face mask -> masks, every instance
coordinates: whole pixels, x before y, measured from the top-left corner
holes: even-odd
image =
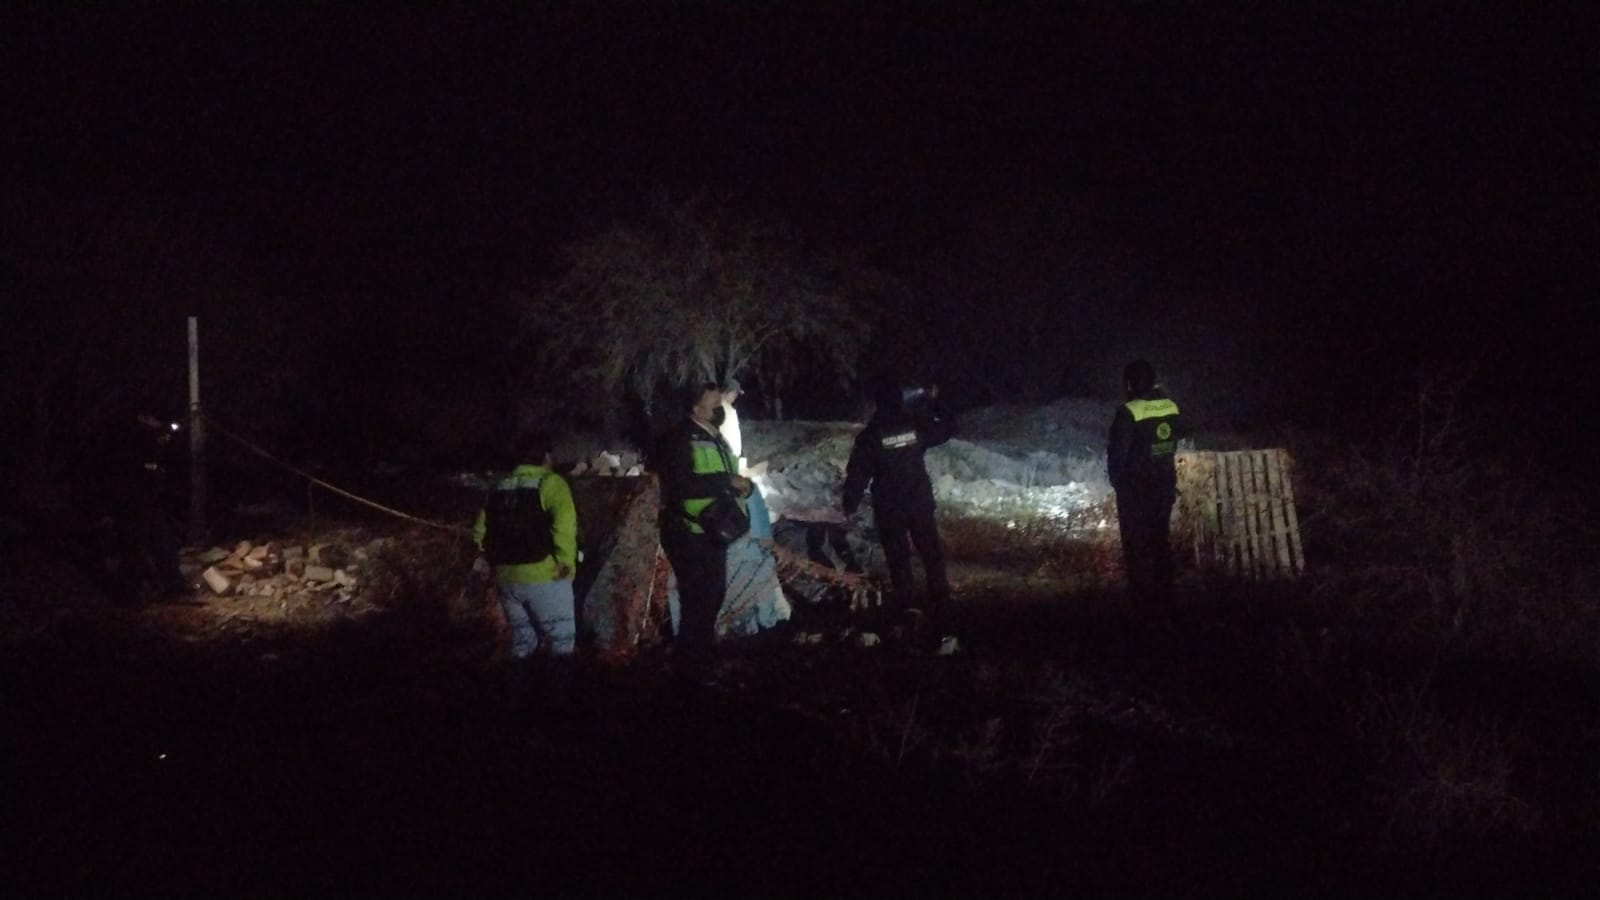
[[[726,409],[720,406],[712,412],[710,419],[712,425],[720,427],[726,420]]]

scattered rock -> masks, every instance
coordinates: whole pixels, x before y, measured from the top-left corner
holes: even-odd
[[[206,568],[202,574],[202,579],[214,594],[221,596],[226,594],[232,586],[229,578],[213,566]]]

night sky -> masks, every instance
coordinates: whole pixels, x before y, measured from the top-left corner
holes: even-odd
[[[104,208],[182,208],[229,261],[230,272],[289,309],[341,309],[328,320],[362,333],[483,331],[488,299],[547,275],[559,244],[638,206],[652,190],[710,191],[749,213],[779,219],[903,274],[944,336],[945,367],[970,402],[993,402],[1018,333],[1032,336],[1023,353],[1058,355],[1083,388],[1104,388],[1127,355],[1148,355],[1218,417],[1361,409],[1398,396],[1422,364],[1477,362],[1473,391],[1524,423],[1544,421],[1592,390],[1597,272],[1597,16],[1592,4],[1111,3],[606,3],[477,5],[99,4],[8,5],[4,36],[7,229]],[[23,328],[38,310],[7,314]]]

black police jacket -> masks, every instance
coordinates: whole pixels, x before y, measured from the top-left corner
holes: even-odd
[[[1175,457],[1178,441],[1190,436],[1187,421],[1180,416],[1177,404],[1158,388],[1141,397],[1131,398],[1116,410],[1110,429],[1107,446],[1107,465],[1109,479],[1117,493],[1137,492],[1149,495],[1172,495],[1176,489]]]
[[[956,431],[956,419],[936,405],[919,414],[899,413],[884,417],[875,417],[857,436],[847,465],[842,505],[847,514],[854,514],[863,496],[870,486],[875,513],[880,517],[896,514],[932,513],[934,506],[933,491],[924,460],[925,451],[948,441]]]

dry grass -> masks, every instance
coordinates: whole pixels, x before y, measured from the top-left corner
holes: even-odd
[[[969,792],[1013,790],[1082,808],[1120,801],[1137,780],[1136,752],[1116,741],[1085,740],[1085,732],[1106,729],[1161,730],[1163,719],[1181,731],[1176,718],[1153,699],[1133,699],[1109,685],[1092,683],[1051,663],[1012,662],[1004,665],[980,662],[965,664],[950,663],[933,670],[876,668],[877,676],[859,684],[842,704],[846,712],[840,723],[848,740],[893,769],[942,775]],[[1217,744],[1220,738],[1203,727],[1192,736],[1207,744]]]
[[[1278,644],[1278,678],[1285,690],[1339,704],[1349,731],[1377,763],[1367,782],[1385,834],[1434,847],[1459,836],[1525,836],[1537,832],[1549,818],[1543,804],[1571,800],[1529,791],[1531,744],[1561,739],[1510,722],[1501,701],[1482,698],[1477,687],[1452,685],[1444,672],[1475,672],[1491,661],[1533,684],[1558,672],[1600,671],[1600,593],[1594,589],[1593,547],[1600,543],[1587,511],[1538,484],[1526,465],[1511,466],[1475,449],[1481,445],[1458,412],[1459,387],[1430,384],[1420,389],[1412,415],[1392,440],[1368,448],[1308,441],[1300,455],[1302,522],[1312,566],[1301,603],[1319,625],[1288,629]],[[1588,722],[1568,722],[1575,731],[1597,724],[1591,712]],[[1380,673],[1361,660],[1384,660]]]
[[[1600,541],[1589,512],[1537,485],[1524,467],[1514,467],[1473,451],[1478,442],[1455,414],[1455,397],[1423,390],[1415,420],[1393,440],[1371,449],[1312,443],[1306,456],[1301,503],[1308,546],[1315,552],[1313,589],[1326,601],[1337,603],[1394,640],[1438,654],[1480,654],[1500,657],[1600,663],[1600,593],[1595,592],[1594,548]]]
[[[1384,832],[1390,836],[1435,847],[1458,835],[1531,834],[1542,824],[1540,810],[1518,792],[1514,779],[1518,740],[1499,717],[1487,711],[1463,717],[1442,712],[1425,684],[1402,688],[1389,684],[1370,684],[1351,714],[1360,736],[1376,751],[1379,767],[1375,775],[1384,807]]]

